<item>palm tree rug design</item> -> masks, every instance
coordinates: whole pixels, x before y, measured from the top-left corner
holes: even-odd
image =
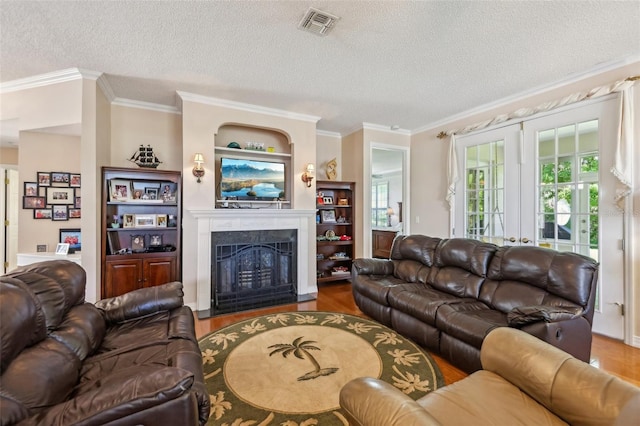
[[[313,425],[348,425],[339,405],[339,391],[345,383],[356,377],[367,376],[379,378],[392,384],[415,400],[444,385],[443,376],[432,358],[418,346],[385,326],[373,321],[346,314],[314,311],[269,314],[241,321],[204,336],[198,341],[202,352],[206,385],[210,394],[212,410],[208,425],[233,426],[258,425],[308,426]]]

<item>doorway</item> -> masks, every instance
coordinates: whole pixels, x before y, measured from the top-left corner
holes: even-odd
[[[17,169],[4,166],[0,166],[0,173],[4,179],[4,183],[1,187],[2,210],[0,219],[3,225],[1,238],[2,242],[2,252],[0,257],[2,261],[2,267],[0,271],[3,274],[15,269],[17,265],[18,239],[19,188],[19,178]]]
[[[624,218],[621,212],[616,212],[612,195],[615,191],[615,179],[609,171],[614,157],[617,101],[613,96],[578,107],[574,107],[528,120],[522,123],[460,137],[457,144],[458,166],[464,178],[457,183],[454,235],[482,240],[500,245],[531,245],[578,253],[594,258],[600,265],[593,330],[614,338],[623,339],[625,330],[621,307],[624,297],[624,252],[620,246],[624,236]]]

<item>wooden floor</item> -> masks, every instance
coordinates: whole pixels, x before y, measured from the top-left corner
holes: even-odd
[[[196,332],[198,338],[227,325],[232,324],[240,320],[271,313],[294,311],[325,311],[338,312],[366,317],[356,306],[352,296],[350,283],[343,284],[324,284],[320,286],[317,300],[295,304],[220,316],[196,321]],[[594,334],[591,358],[591,364],[615,375],[640,387],[640,349],[628,346],[619,341]],[[446,383],[450,384],[465,377],[465,373],[435,354],[431,354],[436,361],[442,372]]]

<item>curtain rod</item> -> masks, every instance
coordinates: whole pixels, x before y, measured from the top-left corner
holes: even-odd
[[[601,96],[614,92],[623,84],[627,82],[634,82],[640,80],[640,75],[636,75],[616,82],[609,86],[609,90],[603,93],[598,93],[606,86],[601,86],[588,91],[569,95],[557,101],[544,103],[532,109],[528,109],[522,108],[514,112],[497,116],[489,120],[474,124],[461,129],[442,131],[438,133],[437,138],[443,139],[452,134],[463,134],[488,127],[493,124],[498,124],[513,118],[520,118],[530,116],[539,112],[552,110],[558,107],[574,103],[594,97],[594,95]]]

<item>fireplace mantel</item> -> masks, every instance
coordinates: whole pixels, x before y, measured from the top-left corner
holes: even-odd
[[[297,274],[298,296],[302,296],[317,293],[317,287],[315,277],[315,210],[277,209],[210,209],[208,210],[187,210],[197,220],[197,269],[196,273],[197,291],[196,307],[198,311],[209,309],[211,304],[211,232],[231,231],[294,229],[298,230]]]

